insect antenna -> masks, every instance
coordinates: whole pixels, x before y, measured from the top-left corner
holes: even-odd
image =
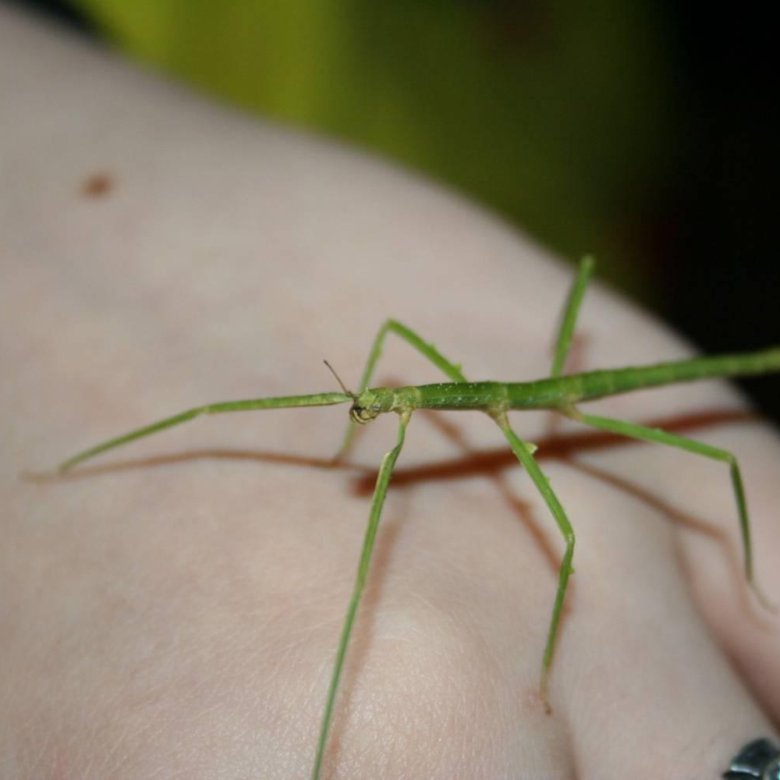
[[[324,363],[333,375],[341,388],[346,395],[350,396],[353,400],[357,400],[357,395],[353,392],[348,389],[335,370],[329,362],[325,358],[323,361]]]

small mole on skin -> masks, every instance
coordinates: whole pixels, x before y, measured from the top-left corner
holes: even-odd
[[[105,196],[114,188],[114,181],[111,175],[105,172],[98,172],[89,176],[82,182],[81,189],[82,195],[91,198],[100,198]]]

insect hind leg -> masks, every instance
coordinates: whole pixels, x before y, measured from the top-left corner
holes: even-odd
[[[776,612],[777,608],[764,594],[757,582],[754,574],[751,528],[743,482],[738,461],[735,455],[729,451],[695,440],[662,430],[611,418],[587,414],[577,409],[567,411],[568,416],[581,422],[603,431],[635,439],[663,444],[725,463],[729,466],[732,488],[737,508],[743,552],[744,569],[747,582],[761,605],[770,612]]]

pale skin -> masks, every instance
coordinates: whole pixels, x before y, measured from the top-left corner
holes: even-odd
[[[0,672],[0,776],[13,777],[305,777],[309,775],[333,654],[355,571],[376,464],[395,439],[395,420],[378,420],[361,432],[348,466],[326,468],[340,441],[347,407],[249,414],[197,422],[120,452],[76,478],[39,485],[19,481],[18,470],[51,467],[78,447],[190,405],[218,399],[339,389],[319,361],[325,356],[356,385],[374,331],[388,314],[414,326],[474,378],[514,380],[543,376],[570,272],[475,210],[362,158],[233,117],[57,40],[0,10],[3,158],[14,186],[0,213],[1,315],[3,429]],[[772,731],[780,716],[780,634],[776,620],[756,607],[742,576],[737,524],[726,466],[654,445],[578,444],[569,424],[555,431],[569,448],[561,461],[544,412],[511,417],[521,435],[542,445],[538,456],[577,529],[578,551],[550,687],[551,716],[538,701],[539,666],[563,544],[544,507],[504,446],[500,432],[483,415],[415,414],[376,543],[375,561],[334,721],[335,748],[326,760],[325,777],[543,778],[714,777],[744,741]],[[679,431],[730,450],[741,458],[753,523],[756,571],[769,598],[779,599],[778,441],[760,422],[727,417]],[[683,358],[687,353],[658,326],[594,288],[582,309],[580,368]],[[716,383],[639,393],[603,402],[594,411],[644,422],[740,409],[733,393]],[[407,347],[390,341],[377,373],[381,384],[437,382],[439,375]],[[101,199],[84,197],[79,186],[96,169],[114,172],[116,188]]]

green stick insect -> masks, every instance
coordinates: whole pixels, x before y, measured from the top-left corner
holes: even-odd
[[[94,456],[203,415],[250,410],[321,406],[350,403],[350,420],[338,457],[347,453],[357,424],[365,424],[384,413],[395,412],[400,420],[395,446],[385,454],[379,469],[354,586],[342,628],[324,708],[312,771],[312,780],[320,780],[344,664],[367,577],[382,510],[394,468],[403,446],[406,429],[413,413],[418,409],[481,410],[495,421],[549,509],[566,543],[542,659],[540,687],[543,701],[548,702],[548,683],[574,553],[575,535],[568,516],[534,457],[535,445],[520,438],[509,424],[507,413],[512,410],[551,410],[608,433],[664,444],[725,463],[729,467],[739,521],[746,579],[762,605],[773,610],[759,589],[754,578],[750,524],[739,464],[731,452],[676,434],[630,422],[580,412],[579,403],[635,390],[703,379],[751,375],[780,371],[780,346],[757,352],[700,358],[644,366],[562,375],[584,293],[595,265],[592,258],[583,259],[566,302],[559,327],[550,377],[527,382],[468,381],[460,368],[408,327],[394,320],[387,320],[376,335],[357,392],[352,393],[338,379],[343,391],[223,402],[193,408],[100,443],[71,457],[58,467],[61,474]],[[401,338],[437,366],[450,380],[443,383],[391,388],[368,388],[386,337],[390,332]]]

